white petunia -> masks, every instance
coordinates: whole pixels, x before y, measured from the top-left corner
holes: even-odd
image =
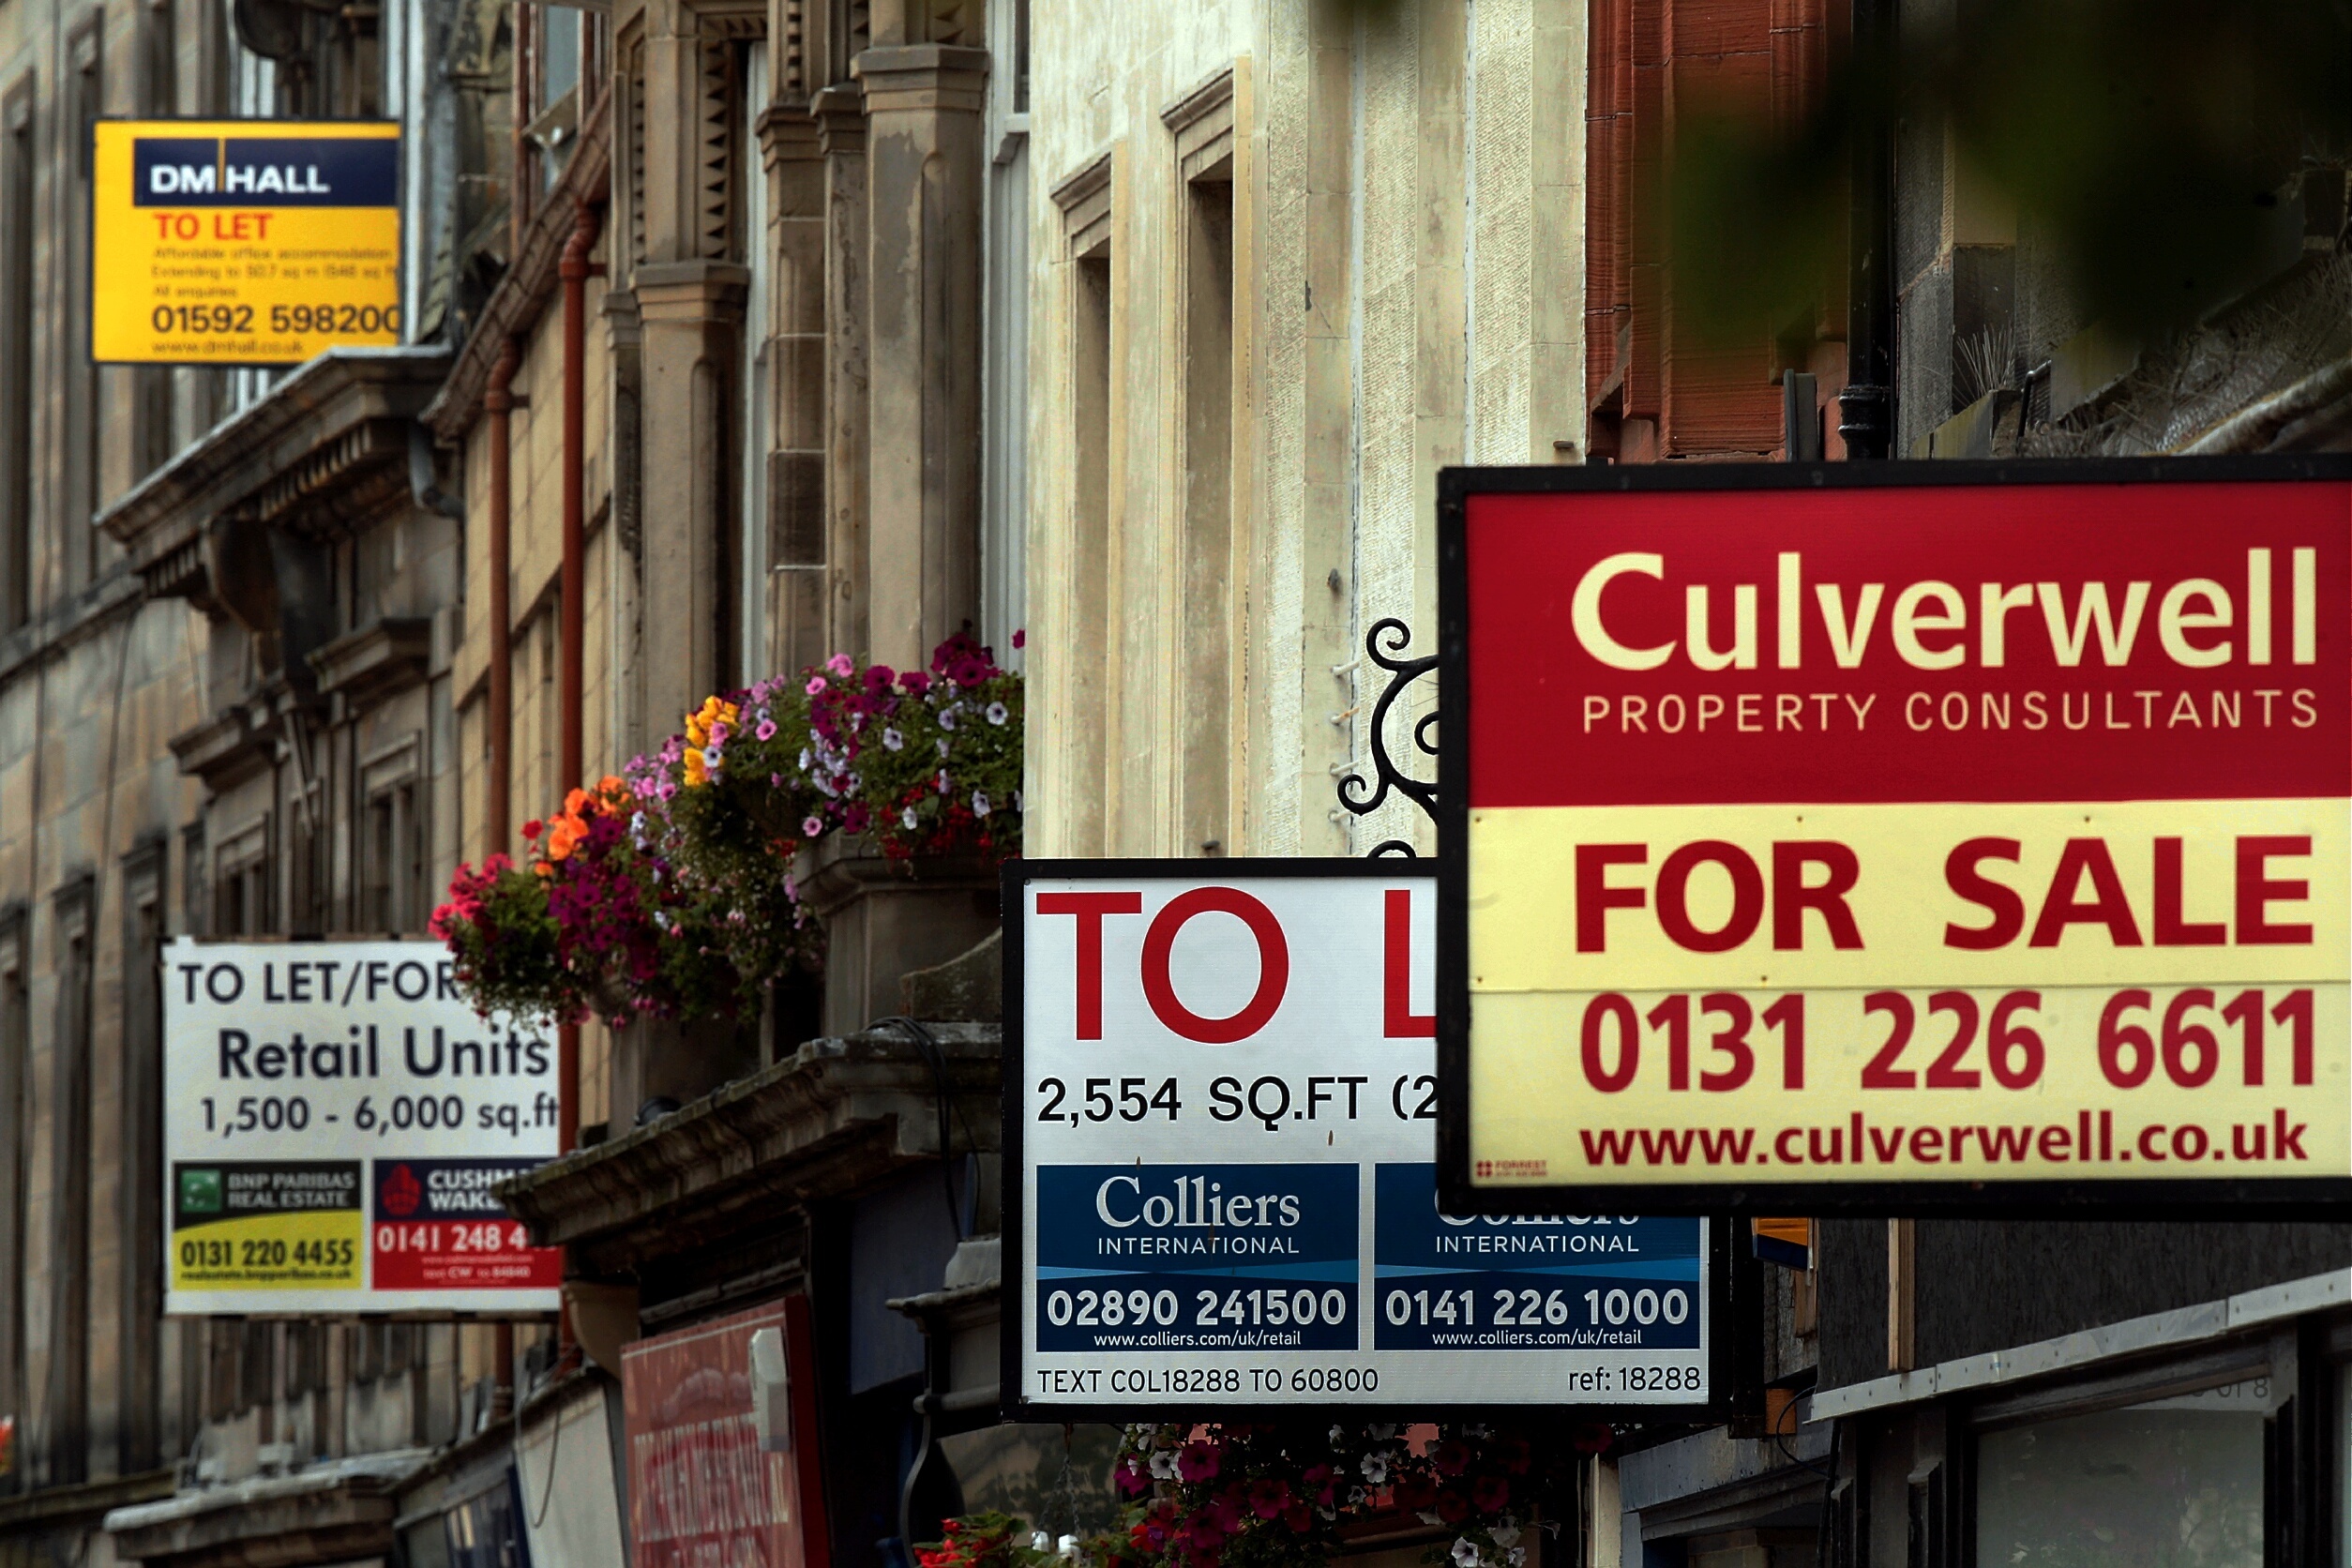
[[[985,711],[985,715],[988,723],[993,726],[1002,726],[1007,722],[1009,717],[1009,710],[1004,703],[998,701],[989,703]]]
[[[904,745],[904,737],[896,728],[885,727],[882,735],[882,740],[885,748],[894,752],[902,749]]]
[[[901,822],[904,828],[909,831],[915,831],[918,825],[918,819],[915,810],[910,807],[903,809],[901,815]]]
[[[972,807],[976,817],[985,818],[991,814],[992,807],[989,798],[985,792],[974,790],[972,799]]]

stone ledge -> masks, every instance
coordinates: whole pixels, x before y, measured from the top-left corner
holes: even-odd
[[[577,1245],[588,1272],[615,1272],[775,1222],[775,1206],[845,1195],[907,1165],[939,1159],[938,1079],[913,1037],[894,1025],[805,1043],[789,1058],[612,1140],[565,1156],[495,1188],[510,1213],[530,1227],[535,1244]],[[948,1133],[955,1151],[998,1149],[1001,1031],[991,1024],[931,1024],[954,1105]]]

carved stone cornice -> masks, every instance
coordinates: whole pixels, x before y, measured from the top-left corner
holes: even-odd
[[[232,416],[160,468],[98,516],[98,524],[121,544],[151,594],[203,589],[197,569],[204,528],[213,518],[242,507],[277,521],[298,524],[304,512],[406,458],[402,428],[430,400],[450,364],[447,349],[435,346],[332,349],[297,369],[259,401]],[[382,497],[356,498],[371,508]]]
[[[865,102],[862,89],[854,82],[832,84],[811,98],[809,112],[819,126],[821,148],[824,156],[862,157],[866,139]]]
[[[941,1078],[951,1099],[947,1123],[953,1153],[999,1148],[1001,1031],[996,1026],[941,1023],[927,1026],[940,1047],[939,1075],[912,1037],[894,1026],[806,1043],[792,1057],[608,1142],[571,1153],[497,1186],[507,1211],[529,1226],[538,1244],[566,1244],[590,1274],[622,1275],[754,1229],[773,1228],[778,1207],[846,1196],[908,1165],[938,1160]]]
[[[860,53],[852,62],[852,73],[863,83],[867,115],[921,110],[976,113],[983,111],[989,57],[986,50],[941,44],[922,44],[872,48]]]
[[[703,259],[659,263],[641,263],[633,272],[633,288],[640,324],[731,319],[741,315],[750,284],[750,269],[739,264]]]

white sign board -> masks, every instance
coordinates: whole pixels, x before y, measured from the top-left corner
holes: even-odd
[[[554,1311],[559,1305],[561,1249],[533,1248],[490,1189],[558,1153],[559,1082],[552,1033],[518,1031],[505,1018],[480,1018],[456,993],[446,949],[430,942],[198,942],[183,937],[165,953],[163,982],[168,1313],[182,1314]]]
[[[1004,1383],[1027,1410],[1323,1405],[1696,1407],[1717,1395],[1709,1327],[1721,1272],[1702,1220],[1621,1217],[1453,1218],[1437,1208],[1433,875],[1392,861],[1018,862],[1007,867],[1006,1129],[1018,1293],[1006,1328]]]

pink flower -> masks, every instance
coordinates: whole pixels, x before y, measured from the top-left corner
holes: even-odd
[[[755,731],[756,738],[761,742],[767,742],[775,736],[777,728],[773,719],[761,719]]]
[[[1268,1478],[1251,1482],[1248,1491],[1248,1502],[1252,1511],[1261,1518],[1272,1519],[1280,1515],[1290,1503],[1290,1495],[1287,1484],[1281,1480]]]
[[[854,672],[854,664],[848,655],[837,652],[826,661],[825,667],[836,674],[844,678],[852,676]]]
[[[1221,1459],[1219,1451],[1214,1445],[1202,1441],[1194,1441],[1186,1444],[1178,1452],[1177,1464],[1180,1479],[1188,1482],[1199,1482],[1213,1479],[1219,1473]]]
[[[802,828],[805,837],[812,839],[821,836],[823,830],[822,818],[812,815],[803,820]]]
[[[812,675],[806,684],[805,692],[811,697],[822,694],[828,689],[828,682],[821,675]]]

